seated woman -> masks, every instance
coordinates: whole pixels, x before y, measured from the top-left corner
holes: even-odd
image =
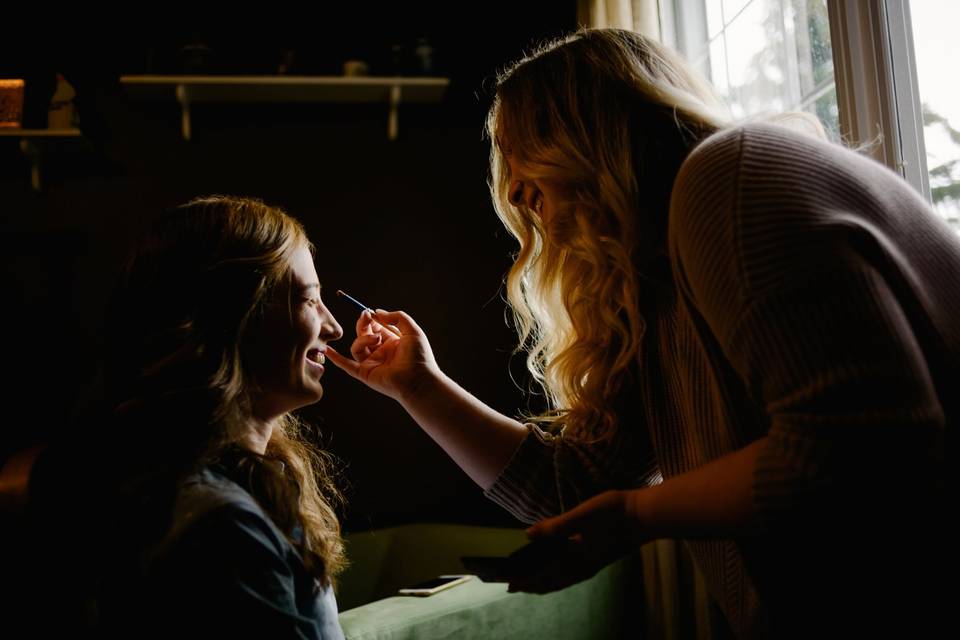
[[[310,243],[301,224],[278,209],[250,199],[216,196],[193,200],[158,219],[130,258],[109,315],[105,382],[110,415],[110,450],[118,453],[108,471],[113,520],[106,544],[108,561],[98,599],[100,621],[108,636],[209,637],[342,638],[331,582],[345,561],[335,507],[340,497],[329,476],[327,456],[313,447],[292,411],[321,399],[326,346],[343,332],[322,301]]]

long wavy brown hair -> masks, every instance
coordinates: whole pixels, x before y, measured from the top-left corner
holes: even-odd
[[[670,194],[679,166],[695,144],[727,123],[726,109],[709,84],[679,56],[648,39],[626,30],[585,30],[544,45],[501,74],[486,125],[492,143],[490,189],[497,214],[521,246],[507,277],[507,293],[520,339],[518,350],[527,350],[527,368],[545,391],[549,409],[531,420],[561,424],[581,437],[598,440],[610,436],[618,425],[618,395],[634,364],[645,329],[641,303],[646,285],[644,274],[653,257],[663,253]],[[509,195],[511,176],[505,153],[531,178],[561,185],[561,199],[546,229],[538,214],[523,204],[512,205]]]
[[[245,359],[246,340],[263,316],[266,304],[289,292],[291,253],[305,245],[313,250],[300,223],[280,209],[251,198],[212,196],[193,200],[157,218],[129,258],[109,315],[106,384],[109,402],[123,426],[116,437],[135,443],[132,487],[161,482],[168,490],[184,475],[235,452],[249,424],[252,396],[258,385]],[[346,565],[336,509],[343,499],[333,480],[333,458],[313,444],[300,421],[290,413],[281,417],[274,428],[264,456],[247,455],[240,470],[249,472],[255,498],[302,553],[308,569],[325,585]],[[301,527],[302,539],[293,532]]]

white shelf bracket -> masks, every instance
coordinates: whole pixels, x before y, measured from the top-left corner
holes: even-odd
[[[190,141],[192,136],[189,95],[187,86],[179,83],[176,87],[176,96],[181,108],[181,124],[182,136],[185,141]]]
[[[389,111],[388,120],[388,139],[392,141],[397,139],[398,132],[398,109],[401,97],[401,86],[398,84],[393,84],[390,89]]]

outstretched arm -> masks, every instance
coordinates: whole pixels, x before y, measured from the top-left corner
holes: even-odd
[[[518,422],[497,412],[476,398],[443,373],[437,365],[425,334],[410,316],[401,311],[387,312],[377,311],[376,320],[367,312],[363,313],[357,323],[357,338],[351,347],[352,360],[328,348],[327,355],[335,365],[373,389],[398,401],[410,415],[476,483],[486,490],[491,487],[527,434],[527,429]],[[385,331],[379,321],[388,324],[393,330]]]

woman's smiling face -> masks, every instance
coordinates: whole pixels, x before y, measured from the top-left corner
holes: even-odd
[[[252,398],[254,415],[263,419],[269,419],[318,401],[323,395],[321,379],[325,369],[325,353],[328,343],[339,339],[343,334],[343,330],[324,304],[320,296],[320,284],[311,253],[306,245],[302,245],[291,254],[289,284],[280,284],[272,301],[267,304],[264,316],[250,334],[248,358],[256,384],[256,390]]]
[[[503,155],[509,168],[510,178],[508,197],[511,204],[517,207],[525,206],[540,217],[544,228],[548,227],[559,203],[561,190],[552,180],[540,178],[536,179],[528,175],[525,171],[522,164],[508,148],[503,148]]]

